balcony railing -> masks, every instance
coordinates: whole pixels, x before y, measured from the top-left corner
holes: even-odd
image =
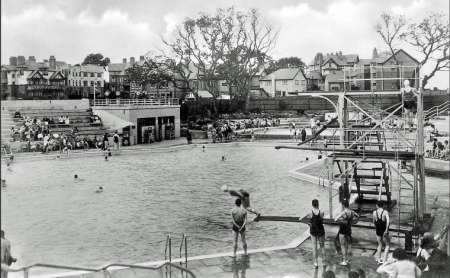
[[[163,98],[161,99],[101,99],[91,100],[91,106],[179,106],[179,100],[176,98]]]

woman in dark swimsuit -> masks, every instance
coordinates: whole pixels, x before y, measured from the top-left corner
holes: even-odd
[[[322,255],[322,260],[325,258],[324,251],[325,232],[323,224],[324,212],[320,211],[319,207],[319,203],[317,199],[313,199],[312,202],[312,210],[310,216],[310,233],[313,245],[314,266],[317,268],[319,266],[318,261],[317,242],[319,242],[320,248]]]
[[[340,225],[338,235],[344,235],[344,245],[343,260],[340,264],[345,266],[349,264],[348,254],[350,249],[351,252],[351,246],[352,240],[351,236],[352,232],[351,228],[354,218],[359,218],[359,215],[355,212],[349,209],[349,203],[346,199],[342,202],[343,210],[335,219],[335,221],[340,221]]]

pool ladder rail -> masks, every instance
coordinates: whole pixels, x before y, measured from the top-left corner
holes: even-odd
[[[24,275],[22,276],[25,278],[29,278],[30,269],[35,268],[45,268],[60,269],[77,271],[92,272],[92,273],[99,272],[104,272],[106,278],[108,277],[112,277],[111,273],[108,269],[112,267],[118,267],[134,269],[138,269],[151,270],[153,271],[158,270],[162,271],[163,268],[172,267],[180,270],[182,274],[186,273],[186,277],[190,277],[192,278],[196,278],[196,276],[192,271],[177,264],[169,262],[165,262],[161,264],[156,266],[144,266],[128,264],[116,263],[110,264],[100,268],[89,268],[73,266],[61,265],[47,264],[39,263],[31,265],[16,269],[11,269],[7,272],[19,272],[23,271]],[[69,276],[73,277],[76,275],[71,275]]]
[[[117,263],[109,264],[100,268],[90,268],[75,266],[60,265],[39,263],[16,269],[10,268],[8,272],[23,272],[23,278],[29,278],[29,273],[32,268],[47,268],[68,270],[89,272],[93,273],[98,272],[104,272],[105,278],[112,277],[109,268],[116,267],[135,269],[139,269],[156,271],[159,270],[161,274],[168,278],[172,278],[172,267],[181,271],[181,277],[192,278],[196,278],[196,275],[192,271],[187,268],[187,236],[183,233],[179,251],[179,264],[172,262],[172,238],[169,234],[166,238],[164,263],[154,266],[146,266],[127,264]],[[74,275],[69,275],[73,277]]]
[[[173,264],[172,263],[172,238],[169,233],[166,238],[165,246],[165,250],[164,261],[170,263],[165,267],[166,271],[166,277],[171,278],[172,276],[172,270],[171,268]],[[182,267],[183,269],[187,269],[188,262],[187,241],[187,236],[183,233],[182,236],[181,242],[179,248],[179,266]],[[187,275],[188,273],[183,271],[179,268],[181,271],[181,277],[188,277]],[[184,273],[186,273],[186,276],[184,276]],[[184,261],[183,258],[183,254],[184,256]],[[184,267],[183,268],[183,263],[184,263]]]

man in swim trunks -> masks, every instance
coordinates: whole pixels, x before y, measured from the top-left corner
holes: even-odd
[[[241,235],[242,245],[243,243],[244,254],[247,255],[247,245],[245,237],[245,232],[247,217],[247,210],[242,207],[241,204],[241,200],[239,197],[235,202],[236,207],[232,210],[231,214],[232,218],[232,222],[233,226],[232,229],[234,233],[234,242],[233,257],[237,256],[236,255],[238,244],[238,240],[239,234]]]

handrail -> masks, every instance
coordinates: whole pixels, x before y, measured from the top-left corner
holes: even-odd
[[[162,98],[160,99],[95,99],[97,100],[91,102],[93,107],[94,106],[122,106],[133,105],[144,106],[148,105],[155,106],[178,106],[179,102],[177,98]]]
[[[115,267],[121,267],[137,269],[158,270],[164,267],[168,266],[176,268],[189,274],[191,277],[196,278],[196,276],[193,272],[188,269],[173,263],[169,262],[165,262],[161,264],[154,266],[145,266],[128,264],[116,263],[109,264],[100,268],[90,268],[80,267],[61,265],[48,264],[38,263],[20,268],[16,269],[9,269],[8,272],[17,272],[24,271],[24,278],[28,278],[28,273],[31,268],[41,267],[59,269],[73,270],[82,271],[95,272],[104,271],[108,271],[108,268]]]

